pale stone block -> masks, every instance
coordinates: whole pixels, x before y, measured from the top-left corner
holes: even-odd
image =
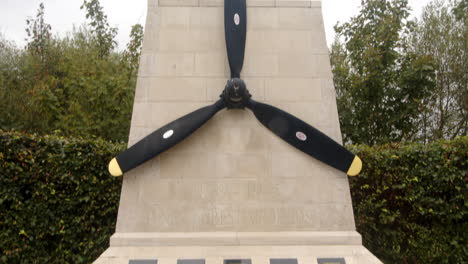
[[[155,52],[159,51],[159,40],[158,42],[159,36],[159,26],[155,26],[153,27],[149,27],[145,28],[145,30],[143,42],[142,54],[151,54]],[[140,72],[143,67],[140,66]]]
[[[239,213],[238,224],[239,226],[246,227],[253,231],[264,230],[269,227],[273,226],[276,221],[276,213],[274,209],[270,208],[244,205],[239,208]]]
[[[274,53],[270,54],[255,53],[248,50],[246,50],[244,66],[242,73],[242,76],[249,77],[266,77],[273,76],[277,75],[280,67],[278,60],[278,55]]]
[[[331,202],[336,203],[340,203],[351,204],[351,194],[350,194],[348,178],[343,174],[335,174],[335,176],[330,177],[329,181],[331,190],[330,194]]]
[[[178,197],[184,194],[184,201],[187,201],[187,198],[193,201],[200,201],[206,204],[207,202],[218,201],[225,203],[234,200],[242,203],[249,202],[254,199],[258,199],[256,191],[256,181],[248,179],[221,179],[189,180],[185,179],[182,181],[173,181],[172,188],[174,194],[169,198],[172,200],[183,200]]]
[[[249,39],[251,34],[250,30],[267,29],[274,29],[278,27],[279,19],[279,10],[276,8],[251,8],[247,10],[247,28],[248,32],[247,35],[247,39]]]
[[[148,6],[146,19],[145,23],[145,28],[156,27],[160,25],[160,17],[159,8],[158,8],[150,2],[154,0],[150,0],[148,2]]]
[[[209,52],[205,53],[197,53],[195,57],[195,75],[199,76],[210,77],[224,77],[228,78],[229,73],[226,55],[225,53],[217,52]]]
[[[145,102],[135,102],[133,108],[133,112],[132,117],[131,126],[139,126],[141,127],[146,125],[147,124],[147,120],[152,114],[151,110],[151,106],[149,105]]]
[[[279,8],[279,28],[284,29],[299,29],[306,30],[319,31],[323,26],[323,20],[320,8]]]
[[[365,255],[369,253],[361,246],[362,240],[361,236],[355,231],[334,231],[328,232],[312,231],[298,232],[292,231],[270,232],[242,232],[233,231],[229,232],[149,232],[145,233],[137,232],[123,232],[115,234],[111,237],[111,248],[103,254],[119,257],[132,255],[137,252],[143,257],[148,257],[152,254],[162,258],[173,256],[178,257],[197,256],[201,253],[205,254],[211,250],[209,257],[229,256],[254,256],[277,257],[286,252],[297,257],[304,257],[317,256],[321,254],[333,257],[344,256]],[[119,247],[124,247],[127,252],[117,251]],[[135,251],[136,247],[130,245],[138,245],[139,250]],[[353,253],[343,253],[351,249]]]
[[[263,136],[263,129],[258,121],[257,122],[256,127],[238,127],[233,124],[229,127],[225,127],[216,122],[216,129],[213,129],[210,134],[207,134],[200,136],[204,139],[200,140],[208,147],[213,148],[216,152],[227,153],[244,153],[247,155],[252,154],[265,153],[269,148],[269,138]],[[233,113],[235,111],[228,111]]]
[[[320,211],[319,216],[320,214],[320,231],[339,231],[352,230],[355,228],[354,221],[351,204],[347,205],[348,204],[325,204],[321,205],[317,205]],[[334,219],[334,221],[330,221],[330,219]]]
[[[297,102],[306,100],[309,101],[321,101],[321,79],[291,78],[270,78],[265,81],[266,91],[265,89],[266,96],[266,100],[271,101],[281,101],[286,102],[293,101],[291,102],[298,101]]]
[[[199,0],[158,0],[159,2],[159,6],[169,6],[173,7],[178,6],[195,6],[193,7],[199,6]]]
[[[277,209],[277,224],[280,226],[286,226],[284,225],[294,226],[296,230],[303,230],[303,227],[308,227],[308,231],[318,230],[318,228],[312,228],[316,227],[318,222],[317,216],[320,212],[314,207],[301,206],[299,207],[289,206],[291,207],[281,207]]]
[[[321,8],[322,6],[322,0],[311,0],[311,7],[314,8]]]
[[[318,54],[320,55],[316,55],[317,61],[317,66],[316,71],[319,76],[323,78],[330,79],[334,78],[333,77],[331,69],[330,59],[328,55],[329,54]]]
[[[333,80],[332,78],[322,78],[321,81],[321,85],[322,95],[323,99],[327,101],[331,101],[336,103],[336,92]]]
[[[164,178],[184,178],[203,177],[207,177],[213,174],[212,163],[213,159],[216,158],[212,154],[200,152],[198,153],[165,152],[159,155],[161,161],[160,165],[161,177]]]
[[[161,28],[168,29],[186,29],[189,27],[190,23],[191,8],[187,7],[165,7],[156,9],[161,9],[160,18]]]
[[[221,95],[224,88],[227,83],[227,78],[223,77],[220,77],[216,78],[209,78],[205,79],[205,86],[207,93],[207,99],[211,102],[215,102],[219,100]]]
[[[251,95],[254,100],[258,100],[263,101],[265,100],[265,92],[266,94],[265,87],[265,79],[261,78],[251,78],[245,77],[247,78],[243,78]]]
[[[268,165],[271,161],[265,155],[259,154],[244,154],[228,153],[230,154],[219,155],[215,158],[211,160],[211,175],[215,175],[219,178],[227,178],[250,179],[254,179],[263,177],[267,177],[268,173]]]
[[[138,78],[137,81],[136,85],[134,101],[137,102],[146,102],[146,101],[148,98],[148,88],[149,86],[148,79],[142,78]]]
[[[193,75],[194,71],[195,58],[195,54],[189,53],[158,53],[154,54],[141,54],[140,65],[143,69],[140,71],[141,77],[166,76],[189,76]]]
[[[199,0],[200,2],[200,6],[209,6],[207,7],[214,6],[224,6],[224,0]]]
[[[311,31],[311,40],[312,38],[311,48],[313,53],[317,53],[326,54],[328,57],[328,48],[324,31],[319,31],[317,32]]]
[[[225,48],[224,32],[217,30],[208,29],[206,30],[161,30],[159,34],[160,34],[159,43],[159,50],[166,52],[208,52],[214,50],[221,50]]]
[[[210,29],[219,30],[224,32],[224,7],[201,7],[199,8],[191,9],[189,19],[191,28],[199,30],[205,30]]]
[[[258,53],[272,53],[276,52],[274,45],[268,41],[265,40],[265,32],[262,30],[256,30],[252,31],[248,31],[248,32],[245,50],[246,48],[246,54],[249,54],[257,52]]]
[[[276,0],[276,6],[279,7],[299,7],[310,8],[311,6],[311,1],[309,0]]]
[[[264,201],[270,201],[273,203],[278,203],[285,204],[289,201],[296,201],[297,204],[311,205],[315,203],[328,202],[332,202],[335,200],[332,196],[333,194],[329,192],[323,192],[324,186],[328,186],[330,181],[328,179],[324,178],[317,179],[316,175],[314,174],[305,177],[287,178],[280,178],[266,179],[258,184],[259,193]],[[342,179],[346,177],[341,174]],[[341,194],[338,198],[342,197]]]
[[[277,178],[299,178],[303,179],[306,177],[312,177],[315,181],[323,186],[327,182],[327,178],[320,173],[323,166],[323,163],[299,151],[293,154],[281,153],[275,152],[271,154],[272,158],[272,177]],[[287,146],[291,148],[293,146]]]
[[[194,35],[192,31],[187,30],[173,29],[167,30],[163,29],[159,31],[159,36],[158,40],[161,53],[162,52],[193,52],[197,50],[193,44],[196,44],[195,40],[196,40]]]
[[[193,216],[194,221],[198,223],[202,232],[215,230],[216,231],[226,231],[234,229],[237,212],[235,208],[231,203],[229,204],[218,203],[214,204],[206,206],[200,207],[194,210],[194,218]]]
[[[327,48],[321,50],[314,48],[313,41],[313,32],[302,30],[293,30],[289,31],[281,30],[282,31],[274,30],[254,30],[249,32],[247,39],[246,48],[247,52],[254,53],[273,53],[282,52],[287,53],[292,50],[296,52],[302,51],[303,52],[310,52],[312,49],[312,53],[322,53],[327,54],[328,52]]]
[[[320,67],[317,65],[318,61],[318,55],[309,54],[302,52],[296,52],[293,51],[289,52],[281,52],[279,55],[279,76],[290,77],[300,77],[304,78],[311,77],[318,77],[319,75],[318,68]]]
[[[204,86],[204,80],[200,78],[143,78],[142,76],[141,80],[146,80],[147,84],[148,90],[147,100],[151,102],[166,101],[206,101],[206,90]]]
[[[301,52],[301,51],[305,53],[309,52],[313,44],[312,35],[312,31],[300,30],[289,30],[287,31],[283,30],[281,31],[276,31],[273,37],[276,37],[276,41],[272,43],[277,45],[279,51],[290,51],[292,50],[297,52]]]
[[[253,262],[251,263],[260,264],[270,264],[270,259],[268,257],[262,256],[264,257],[252,257],[251,261]]]
[[[250,7],[274,7],[275,5],[275,1],[273,0],[251,0],[247,1],[247,6]]]

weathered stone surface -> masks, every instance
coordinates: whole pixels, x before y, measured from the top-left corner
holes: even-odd
[[[96,263],[128,263],[129,259],[158,259],[158,264],[175,264],[178,258],[206,258],[206,264],[219,264],[227,257],[250,258],[254,264],[268,264],[270,257],[298,257],[298,263],[316,263],[317,256],[344,257],[348,263],[381,263],[361,246],[361,239],[355,228],[348,182],[346,175],[308,156],[284,142],[260,124],[249,110],[223,110],[187,139],[159,156],[125,174],[116,231],[111,240],[111,246]],[[130,146],[154,130],[179,117],[218,100],[230,74],[224,38],[224,0],[149,0],[146,26],[129,141]],[[320,1],[298,0],[248,0],[248,18],[246,52],[242,76],[255,100],[266,102],[291,113],[324,132],[337,141],[341,142],[335,94],[324,32]]]
[[[354,223],[350,202],[346,176],[307,156],[280,140],[258,122],[249,111],[234,110],[221,112],[187,140],[139,168],[125,175],[124,186],[130,180],[137,182],[134,188],[123,189],[117,232],[149,231],[153,232],[176,231],[283,231],[306,230],[354,230]],[[130,139],[131,145],[151,131],[181,116],[218,99],[229,75],[224,41],[222,1],[201,1],[162,1],[149,3],[151,29],[147,26],[136,94]],[[332,82],[320,8],[309,1],[275,1],[275,5],[262,5],[248,9],[248,27],[245,64],[242,74],[255,99],[265,101],[286,110],[341,141]],[[140,194],[131,202],[127,201],[127,192]],[[339,217],[332,213],[338,210],[345,210]],[[193,219],[190,223],[180,219]],[[182,202],[175,206],[174,201]]]
[[[273,232],[288,231],[355,230],[347,179],[345,175],[289,146],[261,125],[249,111],[233,110],[221,112],[187,140],[125,175],[117,228],[117,232],[151,232],[264,231]],[[130,145],[151,131],[181,116],[217,100],[229,76],[229,71],[224,40],[223,1],[211,0],[160,0],[149,2],[149,16],[139,74],[130,138]],[[270,103],[291,113],[325,132],[337,141],[341,141],[331,74],[328,58],[320,6],[310,1],[283,0],[249,4],[248,13],[248,28],[245,60],[242,75],[251,91],[254,99]]]

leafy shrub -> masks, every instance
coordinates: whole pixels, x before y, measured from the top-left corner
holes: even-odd
[[[102,140],[67,139],[54,136],[41,137],[10,132],[0,131],[0,263],[90,263],[100,255],[108,246],[109,237],[114,231],[121,184],[121,179],[110,177],[107,171],[107,162],[122,149],[123,145],[114,145]]]
[[[363,159],[364,163],[363,171],[358,177],[350,178],[350,182],[357,229],[363,235],[364,245],[386,263],[412,264],[423,263],[465,263],[468,259],[467,235],[468,225],[468,206],[466,202],[468,195],[467,183],[468,177],[468,137],[462,137],[452,141],[443,141],[432,143],[428,145],[414,144],[393,144],[373,147],[361,146],[351,149]]]

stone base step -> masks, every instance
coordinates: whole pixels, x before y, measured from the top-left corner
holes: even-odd
[[[93,264],[380,264],[382,263],[365,248],[358,245],[327,245],[325,246],[183,246],[131,247],[120,247],[112,246],[103,253]]]

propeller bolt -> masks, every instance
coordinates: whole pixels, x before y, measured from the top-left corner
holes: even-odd
[[[228,109],[243,109],[246,105],[251,96],[248,90],[247,90],[245,82],[239,78],[234,78],[227,81],[225,88],[220,96],[224,101]]]

